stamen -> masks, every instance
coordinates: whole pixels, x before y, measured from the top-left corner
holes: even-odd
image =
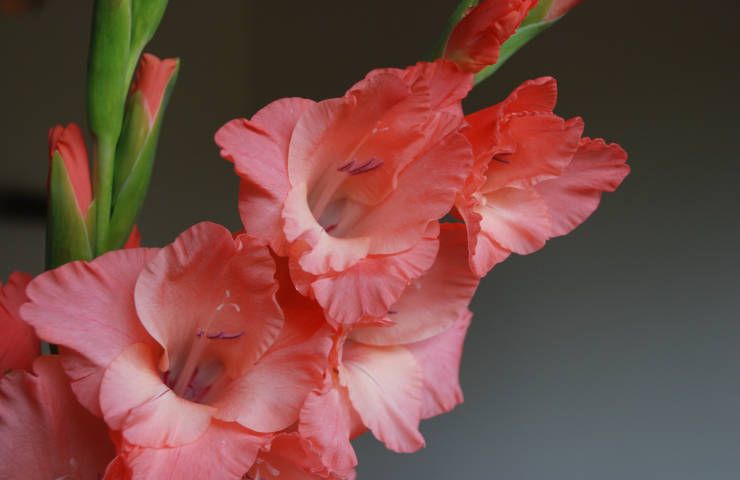
[[[359,166],[348,171],[349,175],[356,175],[368,172],[381,167],[384,163],[383,161],[376,158],[377,157],[373,157],[365,163]]]
[[[354,164],[354,160],[352,160],[337,169],[338,171],[342,172],[346,172],[352,169],[352,168]]]
[[[232,333],[228,333],[221,331],[217,333],[213,334],[206,334],[206,338],[213,340],[230,340],[239,338],[244,335],[245,332],[243,331]]]
[[[388,310],[387,314],[392,315],[399,313],[395,310]]]
[[[224,307],[232,307],[236,312],[240,312],[241,310],[239,305],[235,303],[222,303],[216,307],[216,311],[222,311]]]

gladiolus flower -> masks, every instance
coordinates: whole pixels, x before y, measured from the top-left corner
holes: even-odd
[[[472,76],[459,71],[452,63],[442,61],[431,64],[420,64],[405,71],[392,69],[374,71],[342,97],[317,103],[302,99],[283,99],[266,106],[250,120],[237,119],[222,127],[215,136],[223,157],[233,162],[241,180],[240,211],[247,233],[270,245],[277,254],[290,256],[292,277],[300,291],[315,298],[326,312],[328,321],[336,326],[383,318],[407,285],[431,266],[437,253],[438,220],[447,213],[473,162],[469,144],[458,131],[463,121],[460,102],[472,85]]]
[[[15,371],[4,375],[0,380],[0,479],[50,479],[99,480],[115,454],[114,447],[109,438],[104,423],[89,413],[77,402],[70,388],[57,356],[44,356],[35,360],[32,372]]]
[[[443,57],[455,62],[465,71],[476,73],[488,66],[497,63],[501,47],[508,38],[513,35],[533,7],[537,4],[537,0],[484,0],[470,10],[455,27],[448,39],[444,52]]]
[[[465,228],[461,225],[443,225],[439,258],[428,272],[409,286],[391,311],[389,325],[364,326],[336,334],[334,347],[323,387],[314,391],[308,398],[302,410],[299,431],[320,453],[322,461],[329,471],[343,478],[352,471],[357,461],[349,440],[367,428],[390,449],[397,452],[413,452],[424,446],[424,440],[418,429],[420,421],[448,411],[463,400],[458,381],[458,372],[463,340],[471,317],[467,307],[479,281],[469,270],[467,263]]]
[[[604,141],[581,138],[583,123],[581,119],[564,120],[552,113],[557,98],[557,87],[554,79],[544,78],[524,83],[502,103],[465,117],[470,126],[465,132],[474,149],[476,162],[472,172],[455,205],[467,225],[471,268],[481,277],[512,253],[529,254],[541,248],[549,238],[567,234],[584,221],[598,206],[602,192],[615,191],[629,171],[626,154],[618,145],[608,145]]]
[[[9,277],[8,283],[4,285],[0,284],[0,375],[9,369],[29,370],[34,360],[40,353],[40,343],[32,327],[26,323],[20,318],[19,311],[21,305],[27,301],[25,290],[32,277],[26,273],[16,272]]]
[[[275,263],[267,250],[245,235],[233,236],[227,229],[214,224],[200,223],[179,236],[174,243],[160,250],[132,249],[110,252],[90,262],[75,262],[38,276],[26,289],[30,302],[22,308],[22,315],[44,339],[62,346],[62,363],[83,406],[104,418],[110,429],[121,434],[120,461],[132,472],[133,478],[158,478],[166,473],[177,478],[239,478],[251,467],[259,448],[269,440],[269,433],[280,431],[295,423],[305,398],[320,382],[330,344],[328,335],[287,323],[276,301]]]
[[[337,476],[333,474],[324,472],[325,468],[321,463],[318,455],[309,442],[302,438],[296,433],[277,435],[267,447],[263,448],[250,472],[245,476],[245,480],[354,480],[355,476],[354,470],[345,476]]]

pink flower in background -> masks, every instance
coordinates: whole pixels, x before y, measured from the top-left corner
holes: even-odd
[[[478,279],[470,271],[467,264],[465,229],[462,225],[445,225],[442,229],[440,254],[432,268],[423,276],[409,285],[399,300],[393,305],[385,325],[361,327],[337,333],[324,385],[311,394],[302,410],[299,431],[320,453],[322,461],[330,472],[342,477],[352,471],[357,461],[349,440],[367,428],[391,450],[398,452],[414,452],[425,445],[418,428],[420,421],[448,411],[463,400],[457,379],[463,339],[471,318],[467,307],[478,284]]]
[[[66,127],[59,125],[50,129],[48,137],[50,168],[52,168],[52,161],[55,154],[59,154],[63,163],[64,170],[72,189],[81,218],[86,218],[90,206],[92,202],[92,189],[90,175],[89,161],[83,133],[77,124],[71,123]]]
[[[0,377],[0,479],[40,479],[97,480],[101,478],[108,464],[115,455],[114,445],[108,437],[105,424],[87,411],[78,403],[69,387],[68,381],[55,355],[37,358],[33,363],[32,372],[13,371]]]
[[[288,325],[276,301],[275,263],[266,249],[244,234],[234,238],[226,228],[202,222],[180,235],[174,243],[162,249],[129,249],[108,253],[91,262],[75,262],[38,276],[27,289],[30,302],[23,307],[22,315],[44,339],[62,346],[62,362],[78,398],[91,412],[103,417],[109,428],[120,434],[119,463],[132,472],[133,478],[160,478],[166,474],[181,478],[240,478],[251,466],[260,448],[269,441],[269,433],[280,431],[295,423],[305,397],[320,383],[330,345],[328,336],[302,325]]]
[[[35,358],[40,355],[40,342],[32,328],[20,318],[19,311],[21,305],[27,301],[25,290],[32,277],[27,274],[19,272],[13,272],[5,285],[0,284],[0,374],[9,369],[29,370]]]
[[[557,86],[552,78],[544,78],[524,83],[502,103],[467,116],[469,127],[465,132],[475,151],[475,167],[456,203],[457,209],[467,225],[471,268],[481,277],[512,253],[529,254],[541,248],[548,239],[568,233],[586,219],[597,208],[602,192],[615,190],[630,170],[626,163],[626,154],[618,145],[609,145],[600,140],[581,138],[583,123],[580,118],[565,120],[552,113],[557,97]]]
[[[533,7],[537,4],[537,0],[483,0],[476,6],[470,9],[454,29],[450,35],[444,50],[443,57],[456,62],[465,71],[476,73],[488,66],[496,63],[499,57],[500,49],[504,43],[516,30]]]
[[[460,103],[472,84],[472,76],[459,71],[452,63],[442,61],[431,64],[420,64],[405,71],[392,69],[373,71],[343,97],[317,103],[301,99],[284,99],[271,103],[250,120],[240,119],[228,123],[215,135],[223,157],[235,163],[236,172],[241,177],[240,210],[247,233],[270,245],[278,255],[289,255],[293,280],[300,291],[315,298],[325,310],[329,322],[336,326],[382,319],[410,281],[418,277],[433,264],[437,249],[438,219],[450,211],[456,192],[461,188],[473,160],[469,144],[458,131],[463,121]]]

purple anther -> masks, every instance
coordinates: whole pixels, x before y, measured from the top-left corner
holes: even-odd
[[[220,337],[221,339],[226,340],[236,339],[239,338],[244,335],[245,331],[240,331],[242,332],[230,333],[223,333]]]
[[[207,338],[213,340],[227,340],[236,339],[244,335],[244,331],[233,333],[228,333],[221,331],[217,332],[219,333],[213,334],[206,334]]]
[[[199,327],[196,333],[197,338],[198,337],[202,337],[205,333],[204,329],[201,327]]]
[[[338,171],[342,172],[346,172],[352,169],[352,168],[354,164],[354,160],[352,160],[337,169]]]
[[[375,157],[373,157],[365,163],[359,166],[348,171],[349,175],[356,175],[368,172],[378,168],[382,166],[384,162],[381,160],[379,160]]]

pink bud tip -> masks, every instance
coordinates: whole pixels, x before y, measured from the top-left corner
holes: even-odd
[[[544,18],[545,21],[550,21],[555,20],[565,15],[572,9],[584,1],[582,0],[553,0],[550,8]]]
[[[178,59],[161,59],[151,54],[146,53],[142,55],[136,77],[132,85],[132,92],[141,91],[144,95],[150,123],[154,122],[157,116],[167,87],[178,66]]]
[[[72,185],[80,212],[85,215],[92,201],[92,192],[88,156],[82,131],[78,125],[72,123],[67,126],[57,125],[49,130],[49,149],[50,169],[55,152],[59,153]]]

